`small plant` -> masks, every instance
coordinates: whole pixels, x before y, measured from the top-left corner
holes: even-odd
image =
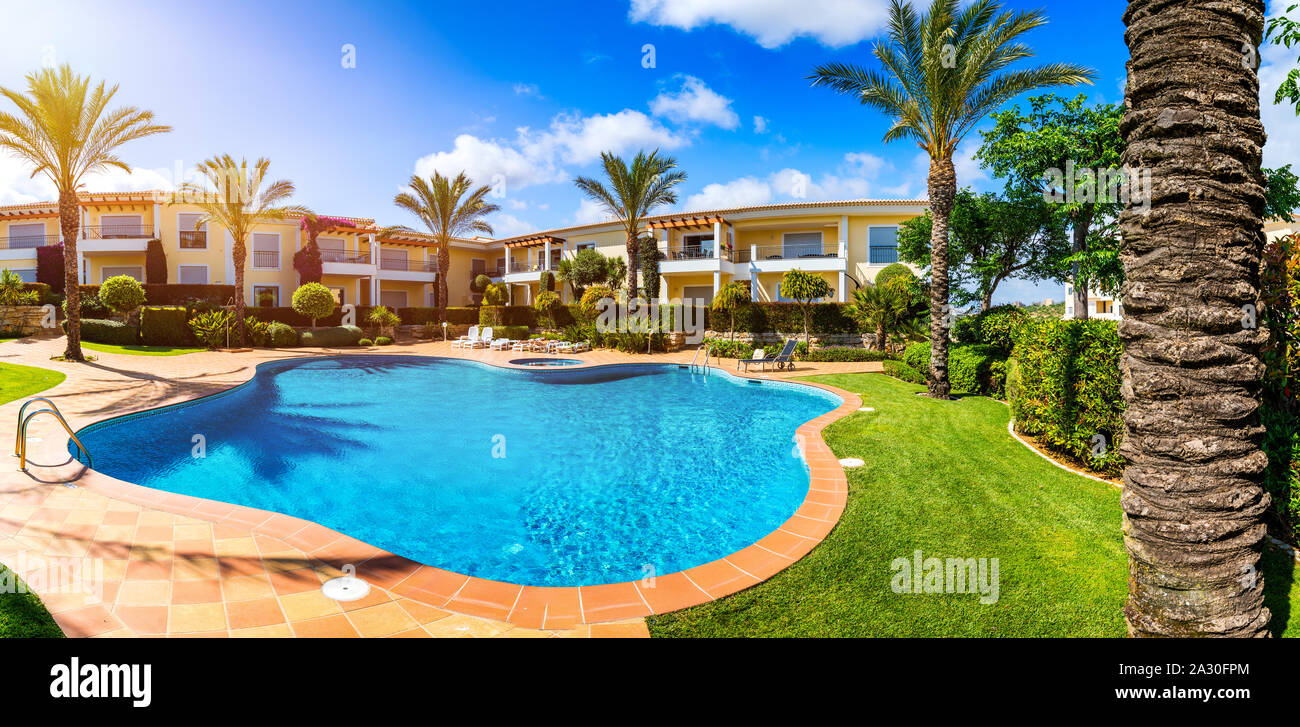
[[[278,348],[287,347],[292,347],[298,345],[298,334],[293,327],[281,322],[274,322],[268,325],[267,331],[270,341],[273,346]]]
[[[123,275],[112,277],[104,281],[99,290],[99,301],[120,314],[125,316],[140,306],[145,302],[145,292],[140,283],[132,277]]]
[[[434,339],[440,327],[439,325],[431,321],[426,321],[422,326],[420,330],[419,337],[423,339]]]
[[[386,336],[379,336],[374,340],[374,344],[380,346],[385,346],[389,345],[393,343],[392,339]]]
[[[751,302],[751,293],[749,287],[739,281],[734,281],[722,286],[712,302],[711,306],[714,311],[725,312],[729,313],[730,320],[729,331],[729,340],[734,340],[735,322],[735,317],[737,310]]]
[[[209,348],[214,349],[220,348],[226,345],[229,339],[229,332],[233,319],[233,314],[224,310],[210,310],[199,314],[189,321],[190,329],[198,340]]]
[[[269,324],[253,316],[247,316],[244,323],[248,341],[255,346],[265,346],[269,339],[268,331]]]
[[[399,316],[385,306],[378,306],[370,311],[366,320],[370,324],[377,334],[387,333],[392,331],[395,327],[401,324],[401,320]]]
[[[32,291],[26,291],[22,280],[17,274],[6,268],[0,272],[0,305],[10,306],[23,305],[36,305],[39,301],[39,295]]]
[[[614,290],[608,286],[600,285],[596,285],[586,289],[580,301],[580,309],[586,321],[594,321],[597,316],[598,312],[597,308],[600,301],[604,299],[614,299],[616,295]]]
[[[538,318],[538,322],[542,324],[547,328],[555,328],[555,314],[562,307],[562,303],[558,294],[548,290],[539,294],[535,300],[533,306]]]
[[[799,307],[803,317],[805,341],[810,340],[809,325],[809,317],[814,301],[829,297],[832,292],[829,284],[825,279],[818,275],[796,269],[785,272],[780,284],[780,293],[782,297],[794,301]]]
[[[373,341],[368,338],[363,338],[358,341],[358,346],[365,347],[369,347],[373,345]]]
[[[313,328],[317,325],[317,321],[332,314],[335,310],[336,302],[333,292],[323,285],[319,283],[312,282],[301,285],[293,294],[291,304],[294,311],[307,318],[311,319]]]

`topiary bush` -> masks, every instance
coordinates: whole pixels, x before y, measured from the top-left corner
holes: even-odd
[[[332,291],[320,283],[311,282],[301,285],[293,294],[291,304],[294,311],[307,318],[311,319],[313,328],[319,319],[326,317],[333,313],[336,305],[336,300]]]
[[[126,314],[144,304],[146,298],[144,289],[138,281],[128,275],[110,277],[101,284],[98,295],[100,302],[119,313]]]
[[[530,329],[526,326],[511,326],[507,325],[494,327],[494,336],[497,338],[507,338],[513,340],[523,340],[528,338]]]
[[[949,347],[948,376],[953,391],[990,396],[1000,396],[1005,388],[1005,365],[994,365],[1005,360],[1006,356],[996,346],[976,345],[965,346],[957,345]],[[929,342],[918,342],[908,347],[903,355],[903,362],[921,375],[923,381],[928,374],[931,350]]]
[[[874,280],[874,285],[878,286],[882,286],[899,277],[910,279],[915,279],[916,276],[908,266],[902,263],[894,263],[887,266],[878,273]]]
[[[358,345],[364,334],[360,328],[355,326],[337,326],[335,327],[316,328],[302,332],[300,337],[301,345],[311,347],[342,347]]]
[[[384,336],[379,336],[374,340],[374,344],[380,346],[385,346],[390,345],[394,342],[391,338]]]
[[[543,325],[548,328],[556,328],[555,320],[557,311],[563,306],[559,295],[547,289],[538,295],[533,304],[539,325]]]
[[[143,344],[159,346],[181,346],[191,343],[194,339],[188,323],[188,310],[182,306],[142,306],[140,316],[140,339]]]
[[[271,345],[278,348],[287,347],[293,347],[298,345],[299,337],[298,333],[293,327],[281,322],[273,322],[268,325],[267,332]]]
[[[367,338],[363,338],[358,341],[358,345],[362,347],[369,347],[375,344],[371,339]]]

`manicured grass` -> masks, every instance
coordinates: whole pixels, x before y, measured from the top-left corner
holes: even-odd
[[[838,457],[861,457],[868,465],[847,470],[850,490],[844,515],[830,536],[806,557],[765,583],[712,603],[648,619],[652,636],[821,636],[1068,636],[1121,637],[1126,633],[1121,609],[1126,599],[1127,562],[1120,532],[1119,490],[1056,468],[1007,435],[1008,408],[999,402],[976,396],[945,403],[914,395],[924,388],[874,373],[814,377],[810,379],[859,393],[873,412],[858,412],[826,428],[826,439]],[[977,594],[895,594],[891,564],[897,558],[911,559],[918,548],[929,558],[999,558],[1000,597],[995,604],[982,605]],[[1276,632],[1300,636],[1300,624],[1289,618],[1289,603],[1300,603],[1300,588],[1293,576],[1295,562],[1270,548],[1264,570]]]
[[[0,638],[63,638],[64,635],[37,596],[31,592],[21,593],[15,588],[0,587]],[[18,584],[23,582],[0,564],[0,584],[7,586],[11,583]]]
[[[188,354],[207,350],[203,348],[139,345],[117,345],[83,342],[82,346],[87,349],[107,353],[148,356],[172,356]]]
[[[45,369],[14,364],[0,363],[0,404],[31,395],[52,387],[63,381],[66,377],[63,373]]]

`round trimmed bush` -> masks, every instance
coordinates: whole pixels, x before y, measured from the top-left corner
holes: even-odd
[[[358,341],[358,345],[362,347],[369,347],[375,344],[368,338],[363,338]]]
[[[273,322],[268,326],[267,333],[272,345],[277,348],[298,346],[298,334],[296,330],[287,324],[280,322]]]
[[[380,346],[386,346],[392,344],[393,340],[389,337],[385,336],[379,336],[374,340],[374,344]]]
[[[916,277],[909,267],[901,263],[894,263],[887,266],[878,273],[874,281],[874,285],[882,286],[899,277],[910,279]]]
[[[122,275],[112,277],[104,281],[100,287],[98,296],[101,303],[120,313],[127,313],[137,308],[145,302],[145,293],[141,283],[129,276]]]
[[[303,284],[293,294],[291,304],[294,311],[312,320],[314,328],[318,319],[326,317],[333,313],[336,305],[334,294],[325,286],[319,283],[312,282]]]

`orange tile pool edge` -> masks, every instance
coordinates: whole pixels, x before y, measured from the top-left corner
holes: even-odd
[[[111,498],[283,540],[313,559],[338,571],[351,564],[359,577],[398,596],[452,612],[507,622],[519,627],[552,629],[651,616],[709,602],[761,583],[805,556],[830,533],[842,514],[847,497],[847,479],[843,468],[820,434],[827,425],[858,410],[863,404],[856,394],[817,382],[787,382],[830,392],[844,400],[837,408],[798,426],[795,439],[810,471],[810,487],[801,506],[780,527],[750,546],[722,558],[681,571],[636,581],[580,587],[522,586],[455,573],[392,554],[314,522],[280,513],[152,489],[116,479],[91,469],[85,470],[76,484]],[[42,455],[66,458],[66,439],[56,437],[41,442]],[[538,370],[501,361],[436,353],[402,354],[394,350],[394,355],[417,355],[467,359],[507,368]],[[566,370],[639,362],[622,355],[621,360],[593,361]],[[68,477],[81,470],[80,465],[41,468]],[[726,372],[739,377],[788,381],[736,372]],[[198,398],[189,396],[162,406]],[[265,358],[259,364],[281,359]],[[339,356],[331,351],[320,356]]]

